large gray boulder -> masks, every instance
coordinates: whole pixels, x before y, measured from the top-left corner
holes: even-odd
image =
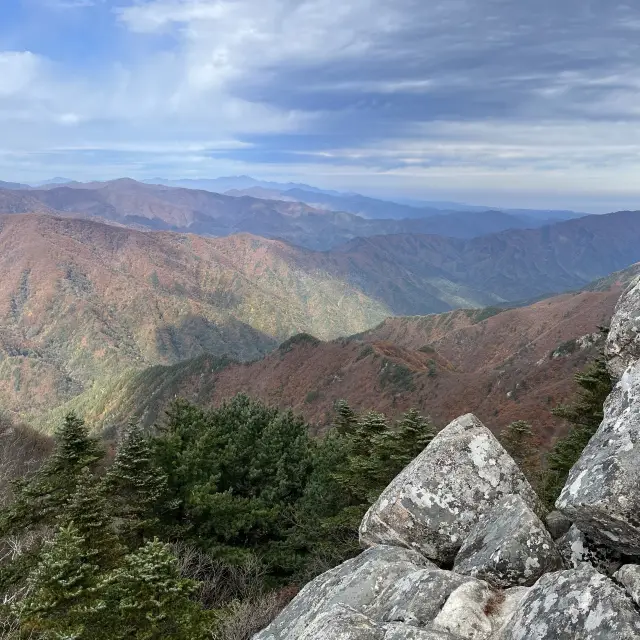
[[[485,580],[496,587],[507,588],[513,586],[531,586],[545,573],[557,570],[562,568],[562,560],[549,533],[544,524],[519,496],[507,496],[497,503],[487,516],[477,523],[465,540],[455,560],[454,567],[455,572]]]
[[[414,572],[403,577],[383,591],[370,606],[365,609],[365,613],[374,620],[388,623],[397,622],[418,627],[424,627],[433,621],[445,604],[452,593],[463,584],[470,582],[475,583],[480,581],[445,570],[427,568]]]
[[[544,575],[534,587],[530,589],[505,625],[495,636],[497,640],[629,640],[640,638],[640,614],[623,590],[609,579],[591,567],[585,567],[578,570],[563,571]]]
[[[640,607],[640,565],[633,564],[629,564],[621,567],[613,577],[623,586],[630,597],[631,597],[638,607]]]
[[[607,365],[614,378],[619,379],[630,365],[640,359],[640,278],[636,278],[630,286],[621,297],[618,302],[614,316],[610,324],[610,328],[606,344],[605,351],[608,360]]]
[[[472,527],[504,496],[516,494],[535,512],[541,512],[540,502],[529,483],[511,458],[493,435],[475,416],[469,414],[455,420],[436,436],[426,449],[394,479],[367,513],[360,528],[360,538],[363,546],[386,544],[416,549],[440,565],[450,564]]]
[[[570,473],[567,481],[555,506],[566,514],[578,528],[596,542],[606,545],[628,555],[640,554],[640,458],[640,363],[634,363],[625,372],[606,402],[604,420]]]
[[[440,629],[469,640],[488,640],[493,630],[493,624],[490,614],[490,604],[494,595],[488,584],[480,581],[466,582],[456,589],[447,600],[444,606],[433,621],[433,629]]]
[[[377,546],[367,550],[358,556],[321,575],[305,586],[295,598],[267,628],[255,636],[253,640],[298,640],[313,621],[337,605],[362,613],[367,606],[372,604],[380,593],[405,576],[415,572],[422,567],[436,567],[415,551],[397,547]]]

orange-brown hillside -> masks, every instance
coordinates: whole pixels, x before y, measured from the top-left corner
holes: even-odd
[[[275,405],[295,408],[322,429],[329,423],[333,402],[345,397],[356,409],[374,409],[393,415],[415,406],[442,425],[460,414],[472,411],[496,431],[517,419],[530,420],[547,443],[564,427],[550,412],[552,407],[570,398],[575,391],[574,374],[599,352],[598,327],[608,324],[624,282],[620,281],[604,291],[592,291],[558,296],[526,307],[502,311],[457,311],[435,316],[389,319],[373,330],[348,339],[322,342],[306,335],[297,336],[258,362],[228,365],[208,356],[170,368],[156,367],[122,383],[88,418],[107,426],[134,414],[150,423],[159,418],[165,405],[178,394],[201,404],[214,405],[241,391]]]
[[[140,370],[153,365],[171,364],[203,354],[226,355],[243,360],[260,356],[294,333],[309,331],[328,339],[374,326],[390,313],[386,306],[367,297],[357,288],[328,274],[304,267],[305,251],[280,242],[246,235],[215,239],[165,232],[142,232],[86,220],[37,215],[0,215],[0,406],[24,417],[35,417],[89,390],[101,395],[105,383],[130,370]]]

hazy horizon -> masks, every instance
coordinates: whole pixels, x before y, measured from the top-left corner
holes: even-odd
[[[59,174],[79,179],[204,177],[246,174],[264,179],[306,182],[328,189],[351,190],[378,196],[450,200],[506,207],[569,208],[589,212],[640,207],[640,188],[635,184],[640,167],[637,57],[640,8],[603,0],[505,4],[500,0],[446,0],[435,4],[403,0],[390,4],[378,0],[328,1],[246,0],[5,0],[0,28],[0,126],[0,173],[3,179],[30,182]]]

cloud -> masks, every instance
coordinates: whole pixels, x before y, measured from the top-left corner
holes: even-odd
[[[9,133],[2,143],[7,153],[19,154],[22,171],[48,171],[51,157],[72,164],[77,157],[77,172],[100,171],[100,162],[143,176],[163,168],[169,174],[234,170],[286,178],[305,178],[336,186],[344,174],[357,188],[387,184],[442,185],[499,188],[500,178],[554,192],[562,182],[579,191],[582,175],[608,189],[621,190],[639,168],[640,71],[638,67],[640,8],[612,0],[540,0],[535,4],[497,0],[349,0],[121,0],[101,4],[99,20],[110,21],[112,47],[98,59],[61,59],[58,48],[26,41],[24,50],[0,53],[0,126]],[[91,12],[78,12],[77,31],[91,37]],[[54,0],[59,7],[94,5],[91,0]],[[173,164],[152,158],[163,149]]]
[[[104,0],[42,0],[43,3],[47,8],[59,10],[84,8],[92,7],[103,4]]]
[[[0,77],[2,80],[0,83],[0,97],[5,98],[21,94],[29,89],[41,71],[44,61],[38,56],[29,51],[6,51],[0,53]]]

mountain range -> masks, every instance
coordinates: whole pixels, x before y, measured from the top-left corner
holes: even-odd
[[[18,412],[29,406],[35,412],[51,407],[128,368],[173,363],[205,353],[250,360],[267,352],[288,337],[304,330],[329,339],[367,329],[392,313],[385,304],[367,297],[360,289],[328,273],[300,266],[306,252],[280,242],[244,235],[214,240],[171,233],[146,233],[80,219],[59,218],[48,215],[0,215],[0,405]]]
[[[335,211],[345,211],[371,219],[422,219],[436,216],[443,218],[452,213],[465,214],[465,220],[472,220],[475,213],[478,219],[486,212],[500,213],[512,219],[510,228],[528,228],[581,217],[587,214],[561,210],[510,209],[498,210],[487,207],[472,206],[453,202],[415,202],[409,204],[371,198],[358,194],[339,194],[295,188],[282,190],[266,189],[258,186],[246,189],[235,189],[225,192],[229,195],[240,196],[246,195],[255,197],[303,202],[313,207]]]
[[[154,366],[190,366],[181,364],[198,356],[250,361],[269,353],[284,340],[303,332],[323,341],[364,332],[392,316],[417,315],[445,312],[456,308],[508,304],[585,286],[592,280],[640,260],[640,213],[628,212],[582,218],[535,230],[513,230],[470,240],[421,235],[394,235],[355,240],[330,251],[313,251],[281,241],[245,234],[216,238],[170,232],[146,232],[78,217],[65,219],[50,213],[0,215],[0,394],[0,404],[23,416],[38,419],[46,412],[83,397],[100,398],[115,381]],[[80,196],[92,193],[92,188],[72,190]],[[450,353],[442,349],[443,364],[452,360]],[[406,350],[406,343],[394,339],[394,346]],[[568,323],[575,332],[579,322]]]
[[[551,418],[539,418],[542,396],[562,400],[571,388],[571,370],[595,352],[594,341],[576,342],[608,320],[621,285],[634,271],[615,273],[640,261],[640,213],[627,211],[595,216],[552,211],[538,218],[525,211],[464,210],[393,218],[421,208],[348,194],[307,190],[306,185],[240,182],[253,196],[237,190],[227,194],[129,180],[60,184],[62,177],[38,188],[4,182],[0,189],[0,406],[43,427],[72,407],[103,425],[124,414],[152,416],[177,392],[212,401],[244,389],[273,402],[293,405],[321,425],[340,388],[363,407],[368,402],[387,412],[414,403],[441,420],[464,410],[454,398],[498,406],[497,425],[520,411],[537,418],[550,434],[558,427]],[[522,399],[517,407],[511,401],[523,384],[536,391]],[[567,343],[575,345],[561,358],[546,357]],[[508,401],[498,402],[507,386]],[[543,225],[556,215],[561,221]],[[332,210],[339,205],[355,211]]]
[[[101,395],[84,394],[63,408],[78,410],[95,424],[107,428],[135,418],[148,425],[157,421],[172,399],[179,396],[203,406],[214,406],[240,391],[280,407],[292,407],[322,431],[330,423],[334,401],[345,397],[357,411],[373,409],[394,415],[415,406],[442,427],[454,417],[472,411],[496,432],[518,419],[530,421],[545,447],[566,428],[551,412],[552,407],[569,400],[576,391],[573,375],[598,354],[603,345],[599,327],[607,325],[623,288],[640,273],[640,265],[636,265],[593,287],[598,290],[565,294],[518,309],[460,310],[438,315],[390,318],[368,332],[326,343],[306,334],[293,337],[259,361],[241,364],[207,355],[168,367],[159,366],[113,379]]]
[[[434,210],[426,217],[419,215],[422,210],[394,203],[369,199],[359,196],[334,198],[348,206],[353,201],[375,203],[376,219],[364,216],[357,206],[342,211],[315,207],[293,198],[271,200],[236,194],[232,196],[207,191],[146,184],[127,179],[99,183],[72,183],[61,185],[53,183],[39,189],[0,189],[0,213],[56,212],[60,214],[91,218],[141,229],[184,231],[210,236],[225,236],[241,232],[282,239],[311,249],[326,250],[355,238],[394,234],[433,234],[468,239],[509,229],[538,227],[546,224],[546,218],[537,219],[491,210],[476,212],[465,211],[445,213]],[[399,209],[406,212],[405,218],[398,219]]]
[[[293,200],[337,211],[345,211],[372,218],[407,218],[426,217],[452,211],[461,212],[479,212],[497,209],[492,207],[450,201],[416,200],[404,198],[388,198],[383,200],[366,196],[353,192],[341,192],[314,187],[306,184],[277,182],[258,180],[249,176],[234,176],[212,179],[186,179],[170,180],[159,178],[144,181],[145,183],[205,190],[236,195],[247,195],[260,198]],[[553,222],[581,217],[587,214],[566,210],[551,210],[498,208],[498,210],[533,220]]]

